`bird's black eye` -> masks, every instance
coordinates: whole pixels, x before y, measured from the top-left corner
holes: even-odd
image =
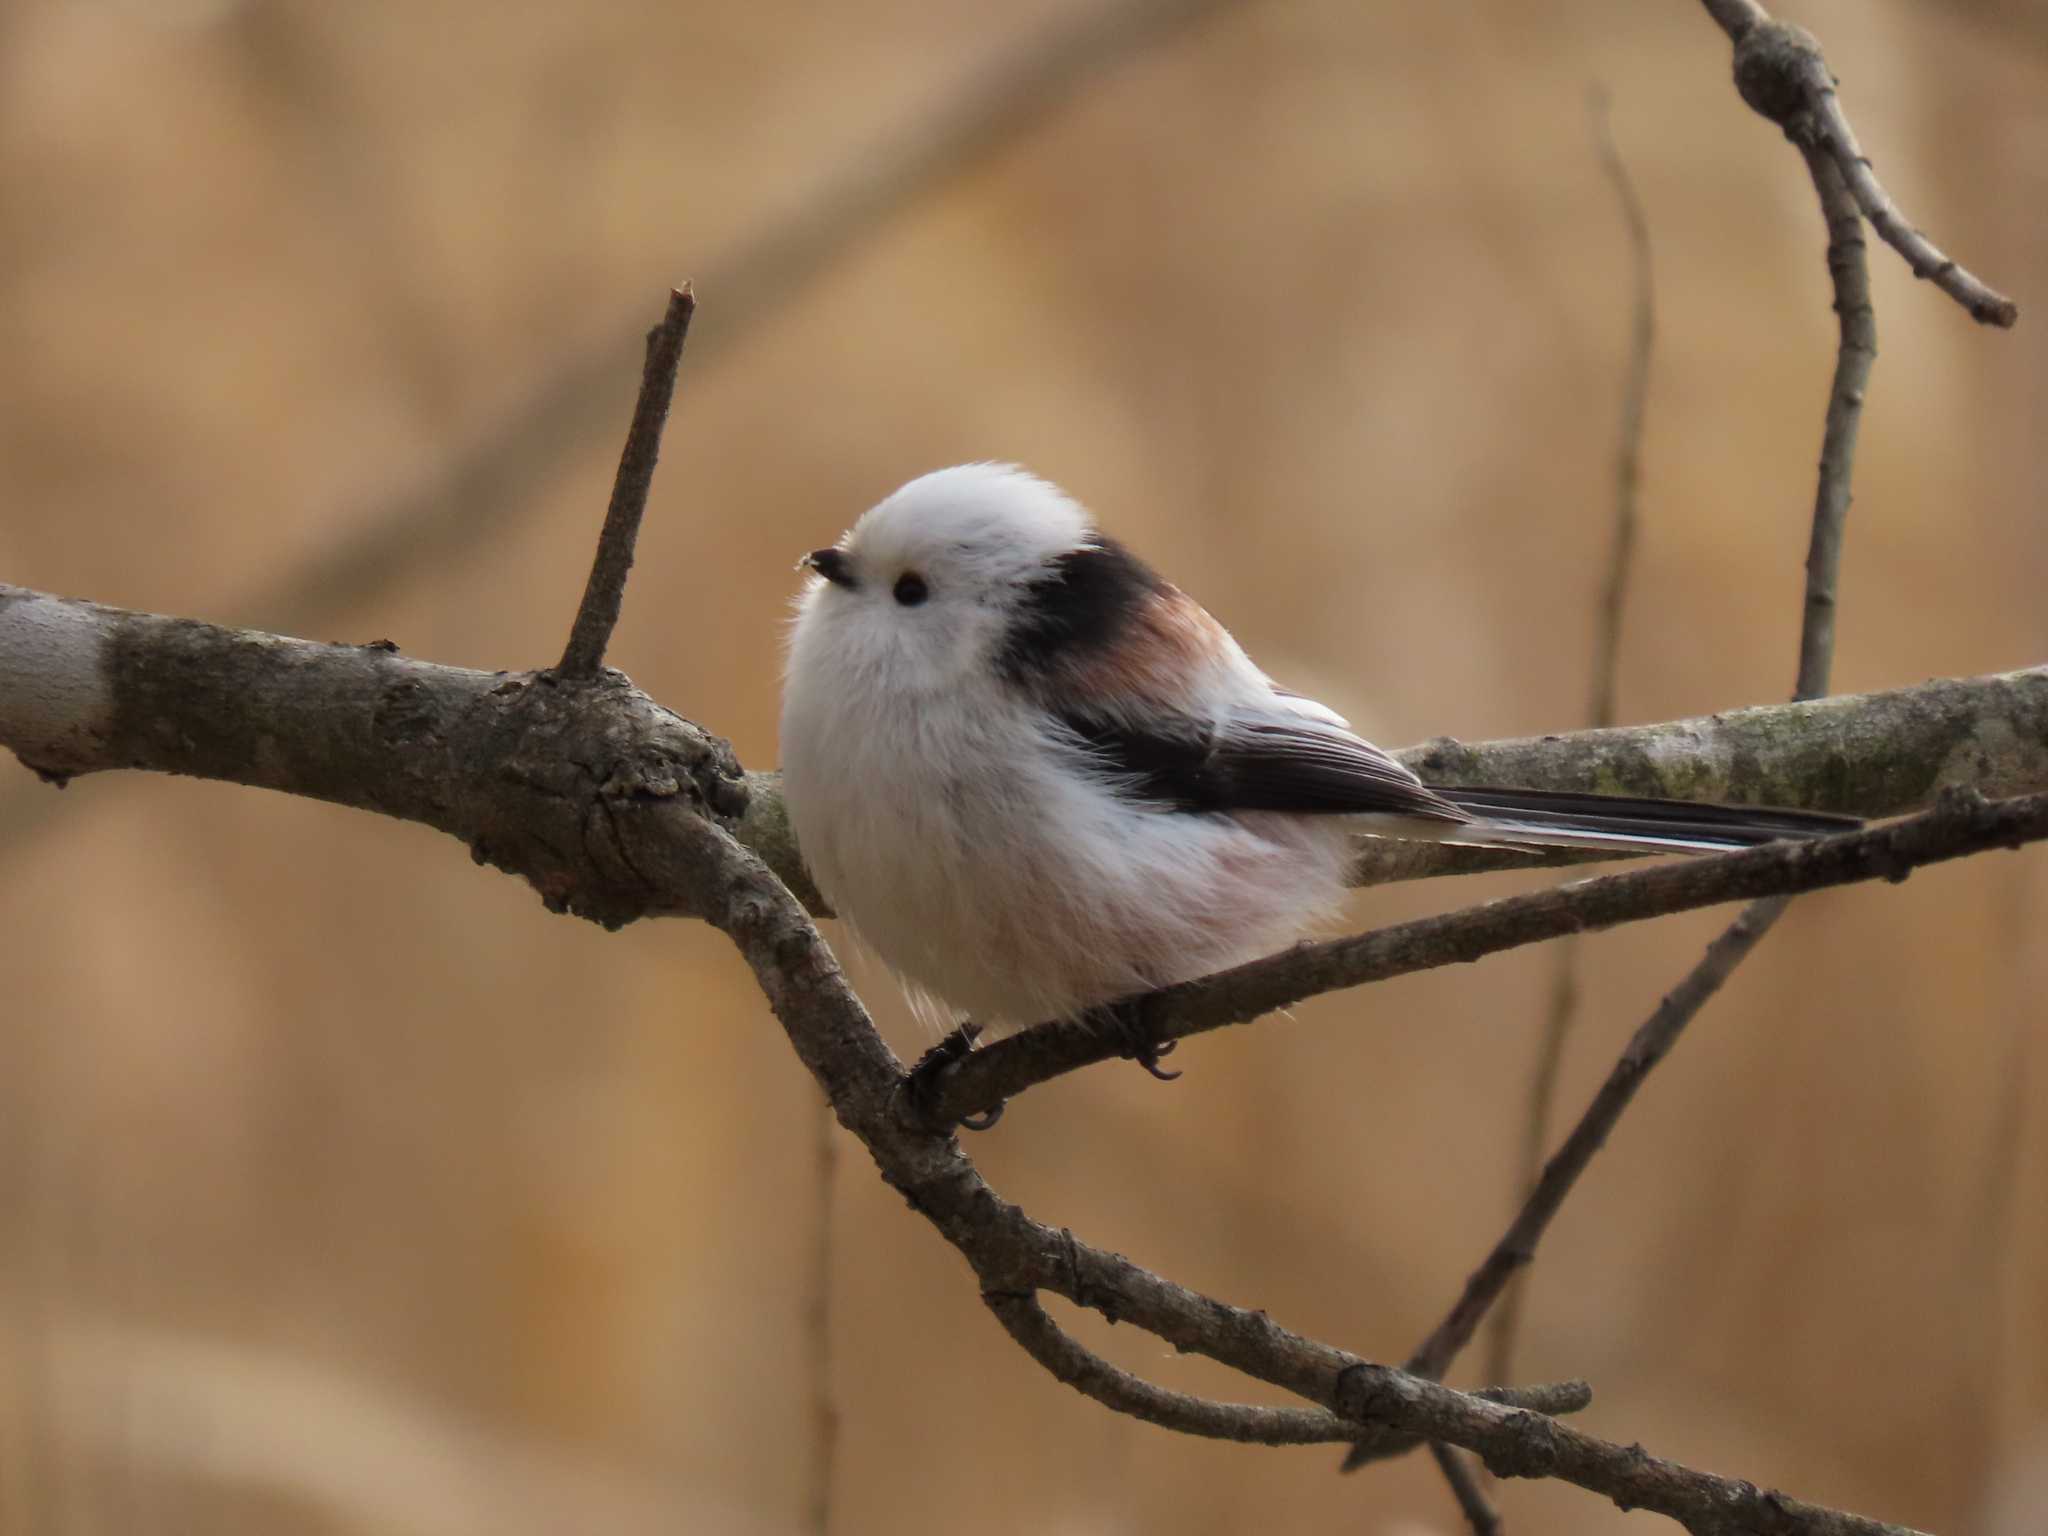
[[[897,580],[893,589],[893,596],[899,604],[907,607],[916,606],[923,603],[929,595],[928,583],[916,572],[905,572]]]

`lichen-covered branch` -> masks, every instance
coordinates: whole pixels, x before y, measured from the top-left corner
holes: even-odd
[[[481,859],[525,877],[555,906],[611,924],[675,912],[676,893],[650,885],[644,861],[626,861],[603,807],[675,797],[711,812],[818,912],[772,773],[741,773],[726,744],[608,673],[597,692],[552,684],[543,673],[484,673],[407,658],[385,643],[336,646],[119,609],[0,585],[0,743],[51,780],[121,768],[190,774],[310,796],[425,823],[463,839]],[[1926,805],[1943,786],[1967,785],[1995,798],[2048,788],[2048,666],[1661,724],[1470,744],[1441,739],[1398,754],[1427,778],[1891,814]],[[1373,842],[1367,871],[1375,878],[1406,878],[1478,866],[1442,856],[1494,851]],[[578,763],[546,760],[536,741],[584,743]]]
[[[746,785],[726,743],[655,704],[614,672],[571,686],[542,673],[488,673],[407,659],[385,642],[359,646],[324,644],[121,610],[0,585],[0,742],[48,780],[125,767],[193,775],[302,795],[427,824],[462,840],[475,858],[526,878],[550,906],[614,926],[647,915],[693,914],[687,884],[658,860],[660,843],[639,846],[621,834],[621,817],[664,806],[729,821],[745,810]]]
[[[1468,743],[1443,736],[1393,754],[1430,782],[1501,785],[1843,812],[1876,818],[1923,809],[1947,786],[1968,785],[1993,798],[2048,789],[2048,666],[1966,679],[1940,679],[1898,690],[1756,707],[1669,722]],[[1604,856],[1557,849],[1538,853],[1361,838],[1353,882],[1361,886],[1446,875],[1591,862]],[[743,838],[787,878],[815,913],[826,910],[806,876],[773,772],[752,772]]]

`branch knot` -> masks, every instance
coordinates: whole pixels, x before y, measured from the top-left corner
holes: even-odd
[[[1733,68],[1735,85],[1745,104],[1782,128],[1795,143],[1812,144],[1818,132],[1813,111],[1816,95],[1833,89],[1833,82],[1817,39],[1800,27],[1773,18],[1749,29],[1735,46]]]
[[[1510,1414],[1507,1425],[1513,1437],[1511,1445],[1486,1451],[1482,1458],[1488,1470],[1497,1478],[1545,1478],[1554,1474],[1560,1459],[1556,1421],[1542,1414],[1520,1410]]]

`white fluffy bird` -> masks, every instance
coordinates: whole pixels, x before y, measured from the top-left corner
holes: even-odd
[[[942,470],[912,481],[864,514],[836,546],[803,557],[811,573],[791,635],[781,727],[785,800],[807,866],[832,906],[918,996],[997,1034],[1247,961],[1296,940],[1333,912],[1345,890],[1354,833],[1491,845],[1611,846],[1619,850],[1714,850],[1842,829],[1843,818],[1581,795],[1428,786],[1326,707],[1276,686],[1202,607],[1097,528],[1075,500],[1018,467],[983,463]]]

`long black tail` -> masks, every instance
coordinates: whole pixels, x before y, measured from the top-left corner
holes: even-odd
[[[1805,839],[1856,830],[1863,824],[1859,818],[1834,814],[1544,790],[1430,785],[1433,792],[1473,815],[1485,841],[1542,845],[1709,851],[1756,846],[1781,839]]]

